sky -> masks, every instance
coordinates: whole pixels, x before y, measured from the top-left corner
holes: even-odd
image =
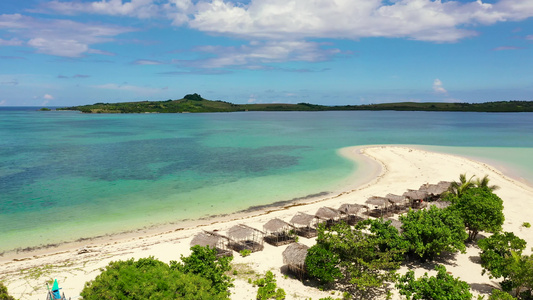
[[[221,100],[237,103],[296,103],[303,102],[328,105],[354,105],[391,102],[476,102],[518,100],[533,100],[533,0],[452,1],[410,0],[91,0],[0,0],[0,106],[63,106],[110,102],[180,99],[186,94],[197,93],[210,100]]]

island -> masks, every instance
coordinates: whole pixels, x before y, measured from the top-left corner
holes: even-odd
[[[267,111],[380,111],[384,110],[401,111],[460,111],[483,112],[533,112],[533,101],[501,101],[477,103],[421,102],[407,102],[355,105],[349,105],[331,106],[306,103],[290,104],[277,103],[259,104],[234,104],[226,101],[218,100],[209,100],[205,99],[198,94],[186,94],[182,99],[177,100],[155,101],[126,102],[116,103],[97,103],[90,105],[76,106],[60,108],[56,110],[69,110],[80,111],[83,113],[191,113],[224,112]]]

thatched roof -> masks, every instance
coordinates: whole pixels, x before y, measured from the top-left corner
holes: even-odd
[[[389,201],[387,198],[375,196],[371,196],[373,197],[368,198],[365,203],[367,203],[373,205],[382,207],[386,207],[388,205]]]
[[[424,191],[428,193],[428,194],[439,195],[443,193],[448,190],[451,184],[450,182],[442,181],[437,184],[423,184],[419,189],[419,191]]]
[[[280,219],[276,218],[270,220],[265,224],[263,225],[263,229],[270,232],[274,232],[279,231],[283,229],[288,227],[292,227],[290,224]]]
[[[339,211],[342,213],[347,214],[357,214],[362,208],[368,209],[368,207],[364,205],[358,204],[349,204],[345,203],[340,206],[338,210]]]
[[[334,219],[339,217],[340,216],[340,212],[338,210],[328,207],[322,207],[318,209],[318,210],[315,214],[316,217],[322,219]]]
[[[389,193],[390,194],[387,194],[385,198],[386,198],[390,201],[389,202],[397,204],[400,203],[404,202],[406,200],[405,196],[402,196]]]
[[[409,190],[402,195],[413,200],[419,200],[424,199],[426,198],[428,194],[426,191],[414,190]]]
[[[254,236],[264,234],[263,232],[257,229],[248,226],[243,224],[239,224],[230,228],[227,232],[228,236],[233,239],[241,240],[253,238]]]
[[[301,225],[309,226],[315,217],[315,216],[301,212],[298,212],[290,221],[290,223],[294,224]]]
[[[210,248],[215,248],[218,242],[221,237],[219,236],[212,235],[205,232],[201,232],[196,235],[195,235],[190,244],[191,246],[198,245],[203,247],[208,246],[212,247]]]
[[[282,254],[283,258],[283,263],[287,265],[296,265],[303,266],[305,263],[305,259],[307,255],[307,251],[309,248],[308,246],[298,243],[294,243],[287,246],[287,247],[283,252]]]

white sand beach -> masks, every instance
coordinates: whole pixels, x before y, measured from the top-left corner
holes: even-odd
[[[481,177],[488,174],[491,183],[501,187],[494,192],[504,201],[505,222],[502,229],[513,232],[528,243],[525,253],[529,255],[533,242],[533,228],[522,228],[523,222],[533,222],[533,212],[530,208],[533,200],[533,188],[519,181],[506,176],[490,165],[459,156],[425,151],[412,146],[365,146],[345,148],[340,151],[342,155],[360,161],[364,156],[363,170],[367,176],[348,189],[332,197],[314,199],[309,203],[265,211],[257,211],[244,216],[230,216],[223,219],[200,221],[189,229],[168,229],[164,232],[137,232],[112,241],[98,240],[46,249],[35,253],[23,253],[13,256],[0,257],[0,280],[6,284],[11,295],[21,299],[45,299],[47,281],[53,278],[58,280],[67,297],[77,300],[85,282],[95,278],[110,261],[152,256],[163,261],[179,260],[180,255],[188,255],[191,240],[195,234],[203,230],[218,230],[221,234],[236,224],[244,224],[262,230],[265,223],[274,217],[289,221],[298,211],[313,214],[323,205],[336,208],[345,203],[364,203],[370,196],[384,196],[389,193],[401,194],[408,189],[417,189],[423,184],[457,180],[461,173]],[[282,253],[286,246],[275,247],[265,243],[264,250],[243,258],[235,252],[233,263],[239,270],[232,293],[232,299],[255,299],[257,288],[248,283],[248,278],[255,278],[253,274],[244,274],[249,270],[261,275],[270,270],[275,274],[279,287],[285,289],[288,299],[316,299],[329,296],[338,296],[305,285],[295,279],[285,278],[280,270],[283,265]],[[474,293],[488,293],[498,284],[486,275],[481,275],[481,267],[479,263],[479,249],[471,245],[465,254],[452,255],[436,262],[418,265],[415,270],[417,275],[432,270],[435,263],[443,263],[449,272],[470,284]],[[314,239],[299,238],[301,243],[313,245]],[[402,299],[396,292],[394,299]],[[401,268],[400,273],[405,273],[406,268]],[[80,246],[86,250],[80,253]]]

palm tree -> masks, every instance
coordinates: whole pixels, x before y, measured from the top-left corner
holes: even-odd
[[[481,179],[477,178],[475,182],[475,186],[481,188],[487,188],[491,190],[492,191],[499,189],[499,186],[495,185],[490,185],[489,187],[489,181],[488,175],[486,175]]]
[[[460,174],[459,178],[459,182],[455,181],[451,183],[448,192],[451,194],[459,197],[460,196],[467,190],[473,187],[475,187],[474,183],[472,181],[474,175],[467,180],[466,178],[466,174]]]

